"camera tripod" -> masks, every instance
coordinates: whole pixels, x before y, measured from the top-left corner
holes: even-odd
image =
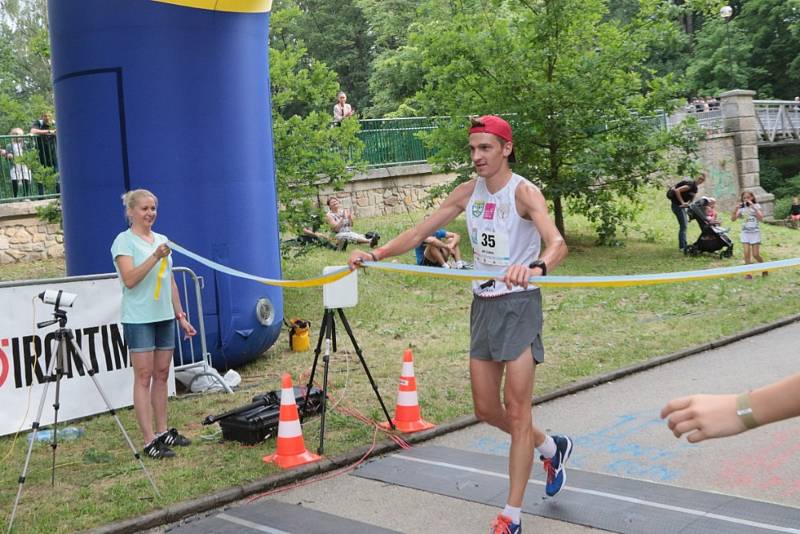
[[[44,387],[35,420],[31,425],[32,433],[22,472],[19,478],[19,487],[9,521],[8,530],[9,534],[12,528],[16,512],[22,493],[28,469],[32,451],[40,425],[41,418],[50,383],[55,382],[54,412],[52,454],[51,485],[55,483],[55,472],[56,452],[58,445],[58,412],[60,405],[60,381],[63,376],[68,358],[68,352],[70,347],[79,358],[111,414],[114,418],[126,441],[147,477],[157,497],[161,496],[150,473],[145,466],[140,455],[121,422],[114,408],[110,403],[99,383],[89,362],[81,351],[75,340],[73,330],[66,328],[67,320],[66,310],[59,309],[57,301],[54,314],[55,319],[37,323],[37,328],[43,328],[58,323],[59,327],[54,336],[57,346],[56,353],[52,355],[45,374]]]
[[[384,413],[391,429],[396,429],[392,421],[365,360],[361,349],[356,340],[342,308],[325,308],[324,314],[320,329],[318,341],[315,350],[314,359],[309,380],[307,386],[307,392],[311,391],[315,373],[323,341],[325,342],[325,351],[323,357],[323,378],[321,408],[320,444],[317,453],[322,455],[324,448],[325,418],[326,414],[328,373],[331,349],[336,352],[336,342],[335,311],[338,315],[345,329]]]

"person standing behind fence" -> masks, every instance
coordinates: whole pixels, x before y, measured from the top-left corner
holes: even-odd
[[[686,179],[679,182],[670,188],[667,193],[667,197],[671,200],[671,208],[679,224],[679,229],[678,238],[680,250],[686,249],[687,243],[686,239],[687,223],[686,215],[684,210],[694,198],[698,191],[698,186],[702,184],[706,179],[706,173],[702,172],[695,180]]]
[[[752,191],[743,191],[740,198],[741,202],[734,209],[731,216],[731,220],[736,221],[740,216],[743,220],[742,229],[740,236],[740,240],[743,246],[745,264],[751,264],[753,261],[761,263],[763,259],[760,254],[760,250],[761,236],[759,224],[764,216],[760,206],[756,201],[755,196]],[[753,275],[747,274],[746,278],[751,279]],[[767,271],[763,271],[762,275],[767,276]]]
[[[335,125],[340,125],[341,121],[348,117],[352,116],[355,113],[350,104],[347,104],[347,95],[343,92],[339,92],[337,98],[337,102],[334,106],[333,111],[333,120]]]
[[[15,198],[19,196],[20,185],[22,190],[22,196],[27,196],[30,194],[31,172],[29,168],[25,165],[14,161],[22,156],[25,150],[24,143],[25,140],[22,128],[13,128],[10,132],[12,139],[1,155],[12,161],[10,171],[10,176],[12,188],[12,193]]]
[[[172,274],[172,261],[167,237],[151,231],[157,215],[157,199],[153,193],[143,189],[128,192],[122,196],[130,228],[116,236],[110,251],[122,286],[122,320],[125,340],[128,346],[134,371],[134,411],[145,441],[144,454],[151,458],[160,459],[174,456],[171,446],[187,446],[192,442],[173,428],[167,428],[167,382],[175,344],[175,319],[187,337],[197,334],[182,309],[178,289]]]
[[[39,161],[42,166],[57,168],[56,147],[55,126],[48,112],[43,112],[40,117],[33,123],[29,133],[36,136],[36,145],[39,157]],[[44,195],[44,184],[37,182],[38,195]]]

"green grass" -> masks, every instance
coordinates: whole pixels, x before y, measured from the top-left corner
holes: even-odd
[[[17,521],[17,532],[70,532],[137,515],[177,502],[264,477],[277,471],[260,460],[275,447],[272,439],[254,448],[219,441],[214,428],[201,426],[202,417],[248,403],[255,393],[279,388],[280,375],[288,371],[297,379],[309,371],[314,353],[290,353],[285,333],[261,358],[241,370],[245,385],[232,395],[184,396],[170,402],[170,422],[196,441],[190,448],[180,449],[178,458],[160,463],[148,462],[164,498],[157,503],[110,416],[103,415],[76,423],[87,429],[84,438],[59,446],[55,490],[49,485],[50,447],[36,445]],[[660,286],[590,289],[544,289],[546,363],[537,370],[537,393],[543,393],[584,378],[709,341],[797,313],[799,271],[791,269],[747,282],[741,277]],[[467,366],[469,291],[466,283],[377,272],[359,274],[359,305],[346,314],[388,406],[393,409],[403,349],[413,347],[421,406],[426,419],[437,424],[472,412]],[[724,260],[714,257],[686,258],[677,251],[675,219],[659,191],[653,191],[651,204],[619,248],[595,247],[593,231],[582,217],[568,217],[567,225],[570,254],[556,274],[606,275],[694,270],[742,263],[739,245],[734,259]],[[342,328],[338,328],[340,350],[332,356],[330,381],[336,401],[381,420],[380,408]],[[326,454],[337,455],[371,442],[372,431],[354,419],[331,412],[326,429]],[[7,458],[13,439],[0,438],[0,509],[10,512],[25,454],[25,441],[22,435]],[[285,316],[312,320],[312,349],[322,315],[321,288],[285,290]],[[766,260],[800,257],[800,231],[767,225],[763,253]],[[303,278],[319,274],[323,266],[342,264],[347,255],[333,251],[317,250],[284,264],[286,278]],[[64,275],[61,261],[0,268],[0,280]],[[360,228],[376,228],[387,239],[423,216],[417,213],[362,221]],[[319,437],[318,418],[304,424],[305,440],[314,449]],[[131,410],[120,410],[124,425],[137,442],[140,438]],[[463,219],[450,226],[465,235]],[[697,224],[690,226],[690,243],[698,236]],[[412,253],[396,260],[412,263]],[[738,242],[738,226],[732,230],[732,238]]]

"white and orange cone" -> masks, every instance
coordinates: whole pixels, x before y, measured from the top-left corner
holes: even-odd
[[[406,349],[403,358],[403,365],[399,385],[395,416],[392,420],[397,430],[406,433],[413,433],[433,428],[436,426],[422,419],[421,412],[418,401],[416,383],[413,364],[413,357],[411,349]],[[381,423],[381,427],[386,428],[390,428],[389,423]]]
[[[321,457],[310,452],[306,449],[302,432],[291,376],[287,373],[282,376],[280,409],[276,452],[263,458],[264,463],[275,463],[280,467],[284,469],[290,468],[320,460]]]

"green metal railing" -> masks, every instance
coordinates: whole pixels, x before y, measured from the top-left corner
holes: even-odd
[[[450,117],[406,117],[400,118],[366,119],[360,120],[360,130],[357,135],[364,144],[363,158],[367,161],[368,167],[373,168],[426,163],[436,151],[426,147],[420,138],[420,133],[433,131],[442,121],[449,121]],[[12,154],[12,158],[0,157],[0,202],[8,202],[24,198],[38,199],[52,197],[58,194],[58,186],[46,187],[37,180],[36,173],[29,170],[27,174]],[[11,152],[10,145],[14,142],[20,143],[23,152],[38,153],[38,160],[42,166],[57,169],[55,136],[25,135],[20,137],[0,136],[0,150]],[[663,113],[652,117],[642,117],[642,121],[651,123],[654,129],[666,128],[666,117]],[[20,180],[28,175],[31,180]]]
[[[55,170],[57,167],[55,135],[28,135],[18,136],[2,135],[0,139],[0,202],[10,202],[26,199],[40,199],[57,197],[59,190],[57,183],[48,187],[40,180],[39,169]],[[28,164],[24,161],[30,157],[35,164]]]
[[[369,167],[381,167],[421,163],[425,163],[434,152],[426,148],[418,134],[433,130],[436,126],[436,118],[428,117],[410,117],[406,118],[380,119],[364,119],[359,121],[361,128],[358,136],[364,144],[363,158],[367,161]]]

